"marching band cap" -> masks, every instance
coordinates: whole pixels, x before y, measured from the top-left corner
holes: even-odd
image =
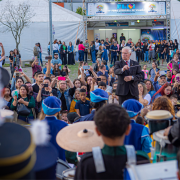
[[[43,99],[42,106],[43,110],[46,115],[53,115],[60,111],[61,109],[61,102],[58,98],[54,96],[49,96],[51,97],[47,97],[44,101]]]
[[[100,102],[106,100],[108,100],[108,93],[106,91],[99,89],[97,89],[91,92],[90,93],[91,102],[96,102],[94,103]]]
[[[7,123],[9,122],[2,124],[0,127],[0,143],[1,141],[0,150],[0,179],[29,179],[33,177],[34,177],[33,171],[32,170],[36,160],[35,145],[33,141],[30,133],[28,129],[18,124],[12,123]]]
[[[125,108],[129,116],[129,117],[133,117],[136,116],[140,111],[141,113],[142,108],[143,110],[143,105],[138,101],[134,99],[129,99],[125,101],[124,102],[122,105],[123,108]]]

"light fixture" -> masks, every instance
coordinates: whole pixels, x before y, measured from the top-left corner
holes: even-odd
[[[114,22],[117,22],[117,20],[114,20]]]
[[[137,30],[135,29],[121,29],[124,30]]]
[[[113,30],[111,29],[98,29],[101,30]]]
[[[137,23],[140,23],[140,20],[137,20]]]

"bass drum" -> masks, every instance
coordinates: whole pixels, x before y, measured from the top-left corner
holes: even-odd
[[[68,163],[60,159],[57,161],[56,174],[56,178],[62,180],[63,180],[63,171],[68,170],[66,169],[71,169],[71,168],[68,164]]]
[[[63,180],[74,180],[74,179],[76,168],[72,168],[72,169],[65,170],[63,173]]]

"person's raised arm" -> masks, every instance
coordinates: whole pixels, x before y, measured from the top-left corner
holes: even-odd
[[[31,81],[29,77],[23,72],[19,72],[21,73],[21,76],[19,77],[24,77],[25,78],[27,82],[31,83]]]
[[[48,56],[50,57],[48,60],[47,69],[46,73],[46,77],[50,77],[51,61],[52,57],[53,56]]]
[[[1,57],[5,56],[5,52],[4,47],[2,43],[0,43],[0,46],[2,50]]]
[[[66,76],[66,80],[67,84],[69,87],[70,88],[74,88],[74,85],[70,79],[69,76]]]
[[[42,89],[44,87],[43,84],[40,84],[39,86],[39,90],[36,100],[37,102],[41,102],[42,98],[41,99]]]
[[[171,70],[173,69],[170,67],[171,60],[168,64],[167,62],[167,68]]]
[[[32,64],[31,67],[34,67],[35,65],[36,59],[37,61],[37,56],[35,56],[35,59]]]
[[[159,71],[158,71],[155,76],[154,81],[155,82],[157,82],[158,77],[160,76]]]
[[[90,69],[89,69],[95,78],[98,78],[97,74],[94,72],[92,66],[90,66]]]
[[[57,83],[58,75],[55,79],[54,77],[51,83],[51,88],[54,88],[55,86],[56,81]]]
[[[90,92],[94,91],[94,87],[97,79],[95,78],[93,78],[91,82],[91,85]]]
[[[84,84],[86,84],[84,73],[84,69],[83,68],[84,64],[83,62],[81,69],[81,82]]]

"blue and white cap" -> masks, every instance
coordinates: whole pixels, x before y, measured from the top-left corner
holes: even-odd
[[[106,100],[108,100],[108,93],[106,91],[99,89],[97,89],[91,92],[90,93],[91,102],[96,102],[94,103],[100,102]]]
[[[42,106],[43,110],[46,115],[53,115],[60,111],[61,111],[61,102],[59,98],[58,100],[58,98],[54,96],[49,96],[51,97],[47,97],[44,101],[43,99]]]
[[[130,118],[134,117],[135,116],[140,112],[142,111],[140,110],[142,110],[144,106],[138,101],[134,99],[129,99],[125,101],[124,102],[122,105],[123,108],[125,108]]]

